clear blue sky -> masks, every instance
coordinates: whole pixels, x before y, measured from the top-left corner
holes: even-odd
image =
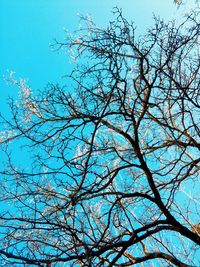
[[[184,11],[187,7],[178,8],[173,4],[173,0],[72,0],[0,0],[0,113],[9,118],[10,110],[8,109],[7,100],[9,96],[18,97],[18,88],[10,85],[6,84],[4,76],[8,75],[7,71],[15,71],[15,78],[23,78],[28,79],[28,84],[34,92],[45,87],[48,82],[63,83],[65,82],[62,77],[69,72],[72,65],[70,65],[68,56],[62,51],[56,52],[52,52],[49,46],[54,37],[63,42],[65,36],[63,28],[69,29],[69,33],[78,28],[79,20],[77,13],[85,15],[90,14],[94,19],[98,26],[106,26],[108,21],[112,19],[112,8],[117,6],[122,8],[125,16],[134,22],[137,27],[138,34],[143,33],[147,27],[153,23],[153,14],[158,15],[166,20],[181,17]],[[20,154],[20,160],[23,161],[26,157],[22,160],[22,156],[21,152],[14,148],[16,158],[14,159],[19,160],[18,153]],[[195,0],[188,0],[189,6]],[[3,163],[0,159],[0,165]],[[4,130],[0,128],[0,132]]]
[[[152,23],[152,13],[168,19],[172,19],[182,12],[175,7],[172,0],[95,0],[97,1],[89,0],[0,0],[0,94],[0,112],[7,112],[6,103],[6,98],[10,95],[14,95],[19,91],[11,86],[7,86],[2,76],[6,75],[7,70],[16,72],[16,77],[28,78],[33,91],[40,89],[48,82],[59,82],[62,76],[68,72],[70,67],[67,56],[63,52],[55,53],[50,50],[49,44],[55,36],[61,42],[64,38],[63,26],[73,32],[78,26],[78,18],[77,13],[84,14],[90,13],[98,25],[106,25],[112,15],[111,14],[112,7],[117,6],[122,8],[126,17],[134,21],[138,28],[138,32],[141,32]]]
[[[4,114],[9,112],[6,102],[7,97],[17,95],[18,89],[7,85],[4,79],[8,71],[15,71],[17,77],[27,78],[33,91],[43,88],[49,82],[62,82],[62,76],[69,72],[70,68],[69,59],[62,51],[58,52],[52,52],[49,45],[55,37],[62,42],[65,36],[63,28],[73,31],[78,28],[79,19],[76,13],[85,14],[91,14],[97,25],[106,26],[107,22],[112,18],[111,10],[115,6],[121,7],[126,17],[134,22],[137,27],[137,31],[142,34],[148,26],[152,24],[153,13],[167,20],[176,18],[180,19],[185,11],[192,7],[194,0],[188,0],[188,4],[178,9],[173,3],[173,0],[0,0],[0,112]],[[22,159],[22,154],[19,158]]]

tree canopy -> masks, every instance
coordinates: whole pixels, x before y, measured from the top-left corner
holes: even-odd
[[[115,10],[114,17],[106,29],[99,28],[88,18],[83,18],[86,26],[64,42],[55,42],[55,48],[70,50],[73,58],[76,62],[74,70],[67,77],[65,86],[50,84],[42,91],[35,95],[24,80],[17,81],[12,75],[9,79],[21,89],[18,101],[10,99],[11,119],[7,119],[1,115],[1,123],[5,129],[1,134],[1,147],[7,157],[1,170],[1,187],[0,200],[3,207],[0,215],[1,237],[0,260],[1,266],[122,266],[196,266],[200,265],[199,250],[200,239],[199,228],[199,194],[198,190],[200,137],[199,44],[199,25],[197,12],[190,15],[179,25],[174,22],[167,23],[155,17],[155,24],[144,36],[137,36],[134,25],[125,19],[120,10]],[[12,148],[18,144],[29,159],[23,165],[17,164]]]

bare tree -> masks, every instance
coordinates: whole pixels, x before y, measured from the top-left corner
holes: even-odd
[[[1,266],[169,266],[200,266],[199,251],[199,195],[198,188],[200,137],[199,49],[198,44],[199,31],[198,14],[189,15],[182,24],[177,26],[175,21],[167,24],[155,18],[155,25],[143,36],[137,36],[134,26],[123,17],[120,10],[116,10],[114,19],[106,29],[100,29],[88,18],[84,19],[86,27],[62,43],[56,42],[56,48],[70,49],[77,66],[68,78],[65,87],[51,84],[36,96],[23,80],[15,81],[13,77],[9,78],[20,88],[20,100],[10,100],[12,119],[1,117],[5,129],[1,134],[1,145],[6,157],[1,174],[1,199],[2,206],[0,218],[1,226]],[[17,164],[17,160],[12,150],[17,151],[17,145],[21,147],[25,160],[24,164]]]

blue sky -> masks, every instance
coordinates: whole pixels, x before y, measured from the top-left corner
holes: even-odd
[[[54,37],[63,42],[65,35],[63,28],[68,29],[70,33],[78,28],[79,20],[77,13],[85,15],[90,13],[97,25],[106,26],[108,22],[112,17],[111,11],[114,6],[122,7],[125,17],[135,22],[139,34],[144,33],[146,28],[152,24],[153,13],[166,20],[170,20],[176,18],[179,20],[183,15],[193,4],[193,0],[188,0],[188,4],[178,9],[173,3],[173,0],[78,0],[0,0],[0,112],[6,115],[9,111],[6,104],[8,96],[17,96],[18,89],[6,84],[4,78],[7,74],[7,70],[16,72],[16,78],[20,77],[28,79],[28,83],[34,91],[44,88],[48,82],[63,82],[63,76],[70,71],[71,66],[67,55],[63,51],[53,52],[49,46]]]
[[[44,88],[48,82],[61,83],[62,85],[66,81],[62,78],[65,74],[69,73],[73,66],[69,63],[70,59],[64,51],[53,52],[49,45],[55,37],[60,41],[64,41],[65,35],[64,28],[71,32],[77,29],[79,24],[79,18],[77,13],[85,15],[90,14],[98,26],[106,26],[109,21],[113,19],[111,9],[116,6],[122,8],[125,17],[135,22],[138,34],[144,33],[146,28],[152,24],[153,20],[153,13],[167,20],[175,18],[181,18],[182,14],[188,9],[187,5],[177,9],[172,0],[98,0],[94,1],[90,0],[0,0],[0,113],[9,118],[10,110],[8,109],[7,100],[9,96],[17,98],[19,89],[15,86],[9,85],[5,82],[5,76],[8,76],[8,71],[14,71],[16,79],[22,78],[28,80],[28,84],[34,93]],[[194,0],[188,0],[188,6],[190,7]],[[18,154],[15,147],[15,155]],[[0,128],[0,132],[4,130]]]
[[[87,0],[27,0],[0,0],[0,60],[0,112],[5,111],[7,114],[6,100],[9,95],[16,95],[18,89],[11,86],[7,86],[3,78],[7,73],[7,71],[15,71],[16,77],[20,77],[28,79],[33,91],[43,88],[49,82],[57,82],[61,81],[61,77],[68,72],[70,68],[69,59],[62,51],[56,53],[51,51],[49,45],[55,37],[62,42],[65,36],[63,26],[70,31],[77,29],[79,21],[77,13],[84,14],[91,14],[98,25],[105,26],[112,17],[111,13],[112,7],[117,6],[121,7],[126,17],[134,21],[138,29],[138,33],[143,32],[152,22],[152,17],[153,13],[167,19],[175,18],[181,14],[182,10],[175,7],[172,0],[156,0],[152,1],[148,0],[106,0],[97,1]],[[181,8],[186,10],[186,7]]]

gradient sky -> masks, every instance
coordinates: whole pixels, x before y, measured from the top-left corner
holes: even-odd
[[[90,14],[98,26],[106,26],[109,21],[113,19],[111,9],[116,6],[122,8],[125,17],[135,22],[138,35],[144,33],[146,28],[150,26],[153,22],[153,13],[167,20],[175,18],[181,18],[186,10],[189,9],[194,0],[188,0],[189,5],[178,8],[174,5],[173,0],[71,0],[0,0],[0,111],[6,118],[10,117],[7,101],[9,96],[17,98],[19,89],[15,86],[6,84],[5,78],[9,71],[14,71],[16,79],[22,78],[28,80],[27,84],[31,87],[32,91],[42,90],[48,82],[58,83],[62,84],[66,82],[62,77],[71,71],[72,65],[69,63],[70,59],[64,51],[53,52],[49,45],[55,37],[60,41],[64,41],[65,35],[64,28],[71,32],[77,29],[79,24],[79,18],[77,13],[85,15]],[[14,146],[15,161],[27,162],[28,157]],[[0,166],[4,157],[0,154]],[[0,132],[4,131],[0,124]]]
[[[16,78],[26,78],[33,91],[36,91],[45,87],[48,82],[63,82],[63,76],[70,71],[71,66],[68,57],[63,51],[53,52],[49,45],[54,37],[63,42],[65,35],[63,28],[67,29],[71,32],[78,28],[79,20],[77,13],[85,15],[90,14],[98,26],[106,26],[109,20],[113,20],[111,11],[114,6],[122,7],[125,17],[135,22],[138,34],[144,33],[146,28],[152,24],[153,20],[152,18],[154,14],[166,20],[170,20],[175,19],[180,20],[185,12],[192,8],[194,0],[187,0],[187,6],[178,7],[174,5],[173,0],[78,0],[0,0],[0,113],[6,115],[10,113],[6,103],[9,96],[17,96],[18,88],[6,84],[4,77],[11,71],[16,72]],[[20,158],[22,161],[22,154]]]
[[[11,86],[6,85],[3,77],[7,75],[7,71],[15,71],[17,79],[18,77],[26,78],[33,91],[43,88],[49,82],[57,82],[61,81],[61,77],[68,72],[70,68],[69,59],[62,51],[58,52],[52,52],[49,46],[55,36],[58,40],[63,41],[65,36],[63,29],[64,27],[70,31],[77,29],[79,21],[77,13],[83,14],[91,14],[97,25],[105,26],[112,17],[111,11],[114,6],[121,7],[126,17],[134,21],[138,29],[138,33],[142,33],[152,22],[153,13],[168,20],[180,16],[187,7],[178,8],[173,4],[173,0],[106,0],[95,0],[97,1],[88,0],[0,0],[0,112],[7,113],[6,100],[8,96],[12,96],[17,94],[18,89]]]

